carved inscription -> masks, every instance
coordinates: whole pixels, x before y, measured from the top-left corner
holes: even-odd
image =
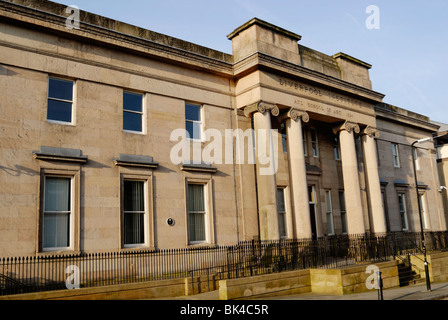
[[[333,93],[329,91],[307,85],[302,84],[297,82],[285,79],[279,78],[279,85],[290,88],[299,91],[304,94],[311,96],[326,98],[330,99],[330,100],[338,103],[359,107],[363,106],[361,102],[338,94]]]
[[[346,119],[350,119],[354,117],[354,113],[351,112],[346,110],[342,110],[338,108],[327,105],[325,105],[315,102],[309,101],[305,101],[301,99],[297,98],[294,102],[295,106],[299,108],[307,108],[307,110],[314,110],[319,113],[324,114],[335,117],[340,118]]]

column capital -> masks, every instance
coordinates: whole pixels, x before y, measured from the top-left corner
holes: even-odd
[[[251,117],[252,113],[259,112],[263,114],[267,111],[270,111],[273,116],[277,116],[280,114],[280,110],[276,104],[268,103],[263,101],[259,101],[259,102],[249,105],[244,108],[244,113],[246,117]]]
[[[303,123],[308,123],[310,119],[308,113],[304,111],[297,109],[293,108],[289,108],[291,109],[286,113],[282,114],[278,119],[278,120],[280,123],[287,119],[291,119],[295,121],[299,119],[301,119]]]
[[[380,136],[380,131],[376,128],[370,126],[366,126],[361,132],[361,135],[366,135],[372,138],[379,138]]]
[[[353,122],[347,121],[342,124],[334,127],[333,128],[334,135],[341,131],[348,131],[350,134],[352,131],[357,134],[360,133],[360,128],[358,124]]]

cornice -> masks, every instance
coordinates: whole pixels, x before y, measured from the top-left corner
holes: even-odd
[[[301,36],[297,34],[287,30],[274,25],[258,18],[253,18],[251,20],[239,27],[227,36],[227,37],[230,41],[232,39],[236,36],[243,31],[254,25],[257,25],[269,30],[271,30],[286,37],[290,38],[293,40],[297,41],[301,40]]]
[[[376,106],[375,107],[375,117],[379,119],[383,119],[386,121],[390,121],[403,124],[403,125],[412,126],[420,129],[425,130],[432,132],[437,132],[440,127],[427,121],[412,117],[398,113]]]
[[[231,60],[231,56],[223,53],[223,60],[207,56],[188,50],[160,43],[141,37],[131,35],[82,21],[80,23],[80,29],[70,29],[66,28],[66,21],[67,17],[9,2],[0,1],[0,20],[6,19],[23,25],[24,23],[32,25],[36,28],[42,28],[69,38],[82,39],[118,48],[125,51],[130,51],[179,64],[187,65],[193,68],[216,73],[229,77],[233,75],[232,63],[224,60]],[[184,41],[178,40],[186,47],[195,47],[207,50],[208,48],[203,47]],[[143,31],[146,29],[139,29]]]
[[[248,68],[254,68],[254,66],[267,69],[271,71],[283,73],[286,76],[293,78],[298,78],[338,91],[351,94],[374,103],[381,103],[385,95],[340,79],[335,78],[313,70],[289,62],[260,52],[256,52],[234,64],[234,76],[238,78],[244,76]]]

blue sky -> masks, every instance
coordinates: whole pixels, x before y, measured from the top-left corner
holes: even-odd
[[[224,1],[206,0],[192,0],[188,1],[170,0],[161,1],[147,0],[113,0],[103,1],[81,0],[57,0],[60,4],[77,5],[80,9],[125,22],[231,54],[231,43],[226,36],[239,26],[255,17],[259,18],[303,36],[300,44],[330,55],[343,52],[373,65],[370,74],[374,90],[385,94],[385,102],[429,116],[432,120],[448,123],[448,65],[447,61],[448,49],[448,1],[444,0],[349,0],[336,1],[332,0],[231,0]],[[368,29],[365,23],[370,14],[365,11],[369,5],[377,6],[380,14],[379,29]]]

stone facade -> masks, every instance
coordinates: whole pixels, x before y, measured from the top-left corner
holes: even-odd
[[[80,29],[67,28],[66,7],[49,1],[0,1],[0,256],[44,254],[69,251],[135,250],[235,243],[242,240],[316,237],[341,234],[383,233],[391,231],[419,231],[417,201],[413,179],[411,145],[414,140],[430,137],[439,129],[426,117],[383,103],[384,95],[373,91],[369,75],[370,65],[343,53],[329,56],[297,44],[301,36],[255,18],[228,35],[234,47],[232,55],[220,52],[89,13],[80,12]],[[67,231],[69,245],[51,251],[44,243],[44,215],[53,213],[46,205],[46,177],[70,178],[70,204]],[[424,195],[427,231],[446,230],[445,212],[441,197],[434,145],[429,142],[418,146],[420,193]],[[125,244],[125,182],[129,181],[141,181],[144,186],[143,239],[136,247]],[[73,84],[70,121],[49,121],[50,79],[62,79]],[[180,143],[172,135],[176,129],[186,129],[186,105],[199,106],[201,138],[187,141],[189,153],[178,163],[173,162],[173,150]],[[275,165],[275,175],[263,174],[264,162],[257,155],[255,164],[249,161],[249,152],[259,139],[252,140],[251,129],[257,134],[267,132],[267,141],[279,146],[277,151],[267,153],[268,162]],[[125,91],[141,96],[141,130],[135,133],[123,129]],[[192,240],[191,217],[190,184],[203,186],[203,225],[202,236]],[[223,161],[188,163],[200,155],[216,156],[210,149],[207,133],[216,132],[225,138],[227,129],[248,134],[221,143]],[[401,164],[394,167],[392,145],[397,145]],[[238,147],[243,145],[245,161],[237,161]],[[404,194],[405,209],[400,207],[398,194]]]

